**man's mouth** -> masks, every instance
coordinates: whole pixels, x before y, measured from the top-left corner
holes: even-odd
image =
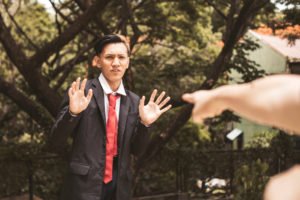
[[[117,69],[113,69],[110,71],[115,72],[119,72],[121,71]]]

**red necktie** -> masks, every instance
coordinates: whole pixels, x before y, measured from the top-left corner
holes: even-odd
[[[117,155],[117,139],[118,125],[116,113],[115,109],[116,105],[116,100],[117,100],[119,96],[110,94],[108,95],[109,101],[109,106],[108,117],[106,127],[106,160],[104,178],[104,182],[105,184],[111,181],[112,180],[113,166],[113,157]]]

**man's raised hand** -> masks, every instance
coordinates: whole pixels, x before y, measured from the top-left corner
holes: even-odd
[[[68,92],[69,98],[69,112],[70,110],[71,114],[76,115],[80,113],[87,108],[88,105],[92,97],[93,93],[91,89],[89,89],[87,96],[85,96],[84,91],[86,84],[87,79],[84,79],[80,85],[80,78],[77,78],[76,81],[73,82]]]
[[[173,106],[169,105],[165,107],[164,106],[169,102],[170,98],[171,97],[166,97],[164,100],[165,92],[163,92],[158,96],[156,100],[155,99],[157,92],[156,88],[152,93],[149,101],[147,105],[145,105],[145,96],[142,97],[140,101],[139,108],[139,112],[141,120],[143,124],[148,126],[149,125],[156,121],[160,116],[162,114],[168,110]]]

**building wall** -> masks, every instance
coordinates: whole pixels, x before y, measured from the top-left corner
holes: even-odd
[[[241,118],[241,122],[239,123],[234,123],[234,127],[239,129],[243,131],[243,135],[244,145],[248,143],[255,134],[260,133],[264,131],[268,131],[272,129],[271,127],[267,126],[260,125],[256,123],[243,118]]]
[[[268,75],[269,74],[286,73],[288,72],[287,59],[282,55],[270,46],[259,40],[250,32],[248,32],[247,35],[249,37],[260,45],[260,48],[254,51],[249,53],[249,59],[255,61],[260,67],[260,69],[264,69]],[[245,145],[252,138],[255,133],[259,133],[263,131],[266,131],[271,129],[271,127],[265,126],[260,125],[256,123],[243,118],[242,118],[240,123],[234,123],[232,127],[237,128],[243,131],[244,143]],[[234,79],[232,83],[240,82],[240,75],[236,72],[232,72],[230,77]]]
[[[285,58],[285,57],[270,46],[259,40],[249,32],[248,31],[248,36],[255,41],[260,45],[260,48],[252,52],[250,52],[249,59],[257,62],[260,66],[263,69],[269,74],[283,73],[287,72],[287,58]]]

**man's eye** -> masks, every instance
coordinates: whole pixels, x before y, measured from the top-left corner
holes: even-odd
[[[106,59],[113,59],[113,56],[107,56]]]

